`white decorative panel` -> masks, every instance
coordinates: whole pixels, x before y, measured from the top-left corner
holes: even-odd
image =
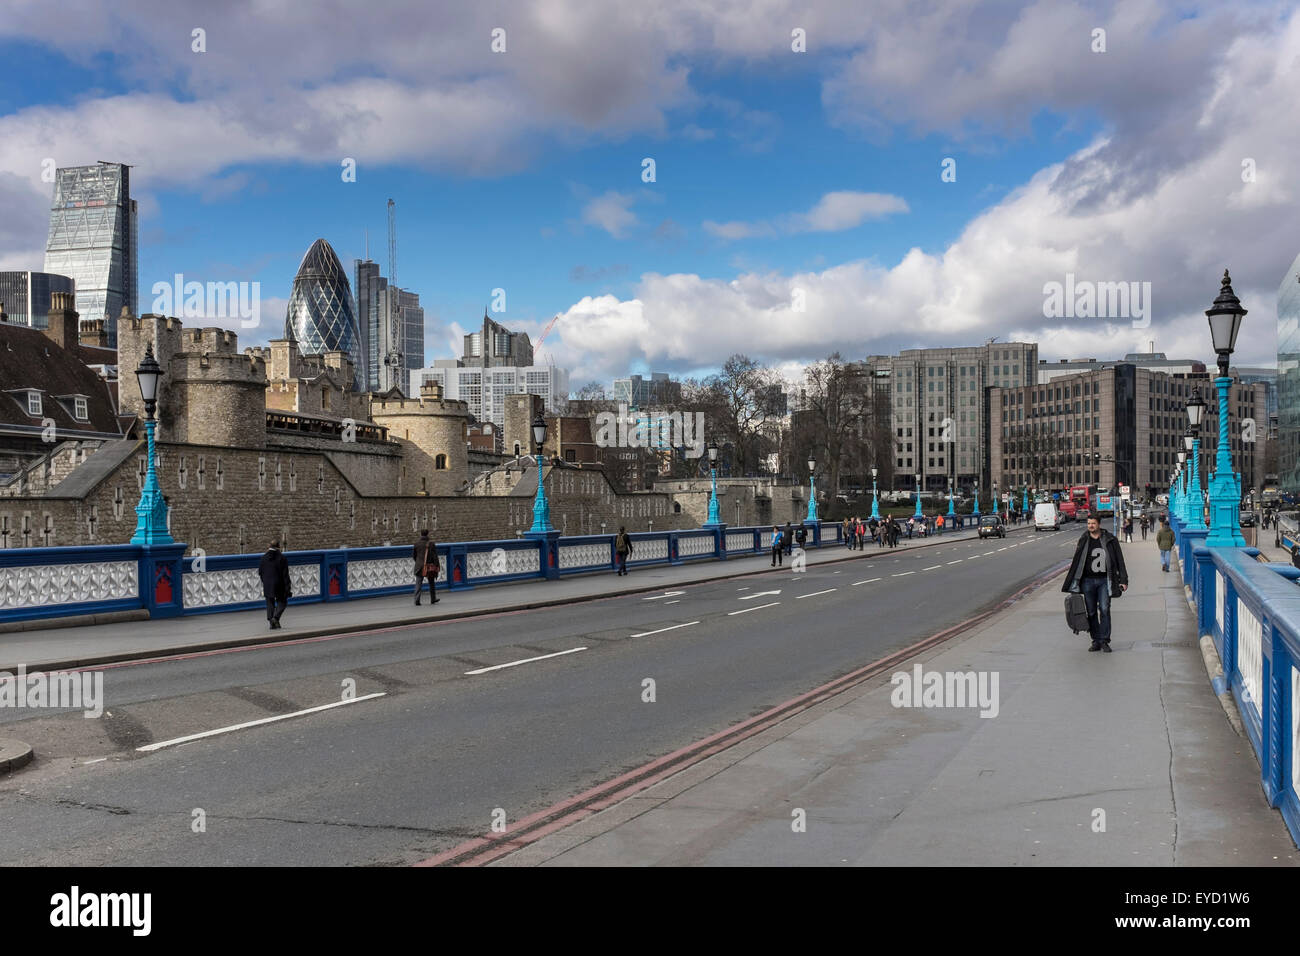
[[[257,568],[247,568],[185,573],[183,577],[184,604],[187,609],[209,607],[240,603],[261,602],[265,600],[262,584]],[[290,566],[291,589],[295,597],[320,594],[319,566],[315,564]]]
[[[678,549],[679,557],[709,554],[713,554],[714,548],[714,539],[713,535],[703,536],[682,537],[678,539]]]
[[[1292,788],[1298,798],[1300,798],[1300,671],[1293,664],[1291,678],[1291,707],[1292,725],[1291,770]]]
[[[567,569],[587,567],[608,567],[610,563],[611,547],[607,544],[587,543],[589,544],[569,545],[560,544],[559,549],[559,561],[561,569]]]
[[[753,551],[753,535],[750,533],[728,533],[726,537],[727,551]]]
[[[1260,622],[1240,599],[1238,599],[1237,636],[1238,658],[1237,664],[1247,696],[1262,712],[1263,704],[1261,696],[1262,674],[1262,628]]]
[[[402,586],[414,589],[414,563],[411,557],[357,560],[348,562],[348,590],[350,594],[361,591]],[[439,556],[440,566],[436,582],[446,584],[446,560]]]
[[[1216,599],[1215,603],[1216,613],[1216,618],[1220,634],[1223,634],[1224,624],[1224,613],[1226,602],[1226,579],[1222,571],[1216,568],[1215,572],[1216,580]]]
[[[467,569],[469,579],[481,579],[495,576],[526,573],[540,573],[540,552],[536,547],[526,549],[495,549],[491,551],[470,552],[467,557]]]
[[[635,541],[633,554],[629,558],[634,561],[651,560],[668,560],[668,542],[666,538],[661,538],[644,541]]]
[[[78,564],[23,566],[0,568],[0,609],[17,609],[55,605],[107,601],[138,597],[137,565],[135,561]]]
[[[773,532],[767,531],[761,532],[760,537],[761,547],[764,549],[768,549],[772,548]]]

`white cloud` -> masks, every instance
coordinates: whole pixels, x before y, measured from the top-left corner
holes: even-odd
[[[720,223],[709,220],[702,223],[702,228],[710,234],[725,240],[735,240],[751,238],[770,238],[778,235],[814,232],[836,232],[855,228],[867,220],[910,211],[907,203],[899,197],[887,194],[845,191],[835,191],[824,194],[808,212],[783,215],[772,222],[764,221],[747,222],[735,221]]]
[[[611,190],[588,201],[582,209],[581,220],[584,224],[595,226],[604,230],[615,239],[623,239],[629,230],[638,224],[637,215],[629,208],[636,200],[635,195]]]

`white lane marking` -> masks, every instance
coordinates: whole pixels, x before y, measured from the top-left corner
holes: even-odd
[[[256,726],[267,724],[381,697],[386,696],[386,692],[379,692],[288,713],[251,721],[150,744],[135,748],[139,752],[152,752],[163,748]]]
[[[896,573],[890,576],[906,576],[917,572],[911,571],[907,571],[909,572]]]
[[[667,627],[648,632],[644,632],[631,635],[631,637],[639,637],[648,636],[700,623],[698,620]]]
[[[796,599],[801,599],[805,598],[833,592],[838,588],[833,588],[824,590],[797,596]]]
[[[109,759],[106,757],[100,757],[102,758],[97,758],[83,761],[83,765],[96,764],[94,763],[103,762]]]
[[[985,552],[984,551],[983,556],[993,555],[991,554],[997,553],[994,551],[988,551],[990,552]]]
[[[1001,552],[1007,550],[1006,546],[1001,548],[997,549],[998,552]]]
[[[953,564],[962,562],[965,559],[958,559],[947,562],[948,566]]]
[[[879,577],[857,582],[854,582],[852,586],[856,586],[867,583],[872,583],[883,579]]]
[[[924,571],[939,569],[942,566],[938,565],[928,567],[921,569]]]
[[[671,600],[673,601],[669,601],[665,602],[665,606],[672,605],[681,602],[678,600]]]
[[[749,586],[743,586],[745,587],[741,587],[737,588],[738,591],[742,591],[750,589],[747,587]]]
[[[675,597],[683,594],[686,592],[679,590],[675,590],[673,591],[668,591],[659,595],[655,595],[642,598],[646,601],[653,600],[657,600],[670,597]]]
[[[750,607],[731,612],[728,612],[728,616],[732,616],[778,605],[782,602],[772,602],[767,604]]]
[[[756,592],[739,598],[739,600],[744,601],[750,600],[758,597],[770,595],[778,595],[782,592],[778,589],[769,591]]]

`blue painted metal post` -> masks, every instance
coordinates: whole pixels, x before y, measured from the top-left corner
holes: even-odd
[[[1218,394],[1219,418],[1219,439],[1215,468],[1209,484],[1209,498],[1211,513],[1211,525],[1206,545],[1210,547],[1244,547],[1246,543],[1239,526],[1239,511],[1241,496],[1239,476],[1233,473],[1229,440],[1229,390],[1233,379],[1227,376],[1221,376],[1214,379]]]
[[[164,545],[174,543],[167,529],[167,508],[157,479],[155,448],[155,436],[156,422],[151,418],[146,421],[147,445],[147,472],[140,500],[135,509],[138,517],[137,527],[130,543],[141,545]]]
[[[917,474],[916,507],[914,517],[919,519],[922,515],[920,476]]]
[[[707,527],[715,527],[721,524],[717,495],[716,482],[716,465],[711,465],[711,495],[708,510],[708,518],[705,525]]]
[[[549,507],[544,490],[543,456],[538,453],[537,458],[538,473],[537,480],[537,489],[533,511],[534,515],[534,523],[527,534],[533,535],[550,533],[554,530],[550,522]]]
[[[1190,530],[1202,530],[1206,528],[1203,515],[1204,505],[1204,499],[1201,489],[1199,470],[1199,463],[1200,443],[1199,438],[1194,438],[1191,465],[1188,482],[1190,490],[1188,496],[1187,525]]]
[[[873,495],[872,510],[871,514],[873,518],[879,518],[876,469],[873,467]]]
[[[954,499],[953,490],[953,484],[950,479],[949,495],[948,493],[949,503],[949,508],[947,513],[949,517],[955,517]]]
[[[810,471],[810,496],[805,522],[815,523],[819,520],[816,507],[815,477]]]
[[[974,500],[973,515],[977,517],[980,515],[979,504],[979,487],[977,481],[974,486]]]

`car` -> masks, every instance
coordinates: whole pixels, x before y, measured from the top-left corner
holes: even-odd
[[[1241,527],[1255,527],[1257,524],[1257,516],[1254,511],[1242,510],[1239,514],[1239,522]]]
[[[1005,526],[1000,517],[995,515],[985,515],[980,517],[978,528],[978,537],[982,539],[988,537],[995,537],[1004,538],[1006,533]]]

